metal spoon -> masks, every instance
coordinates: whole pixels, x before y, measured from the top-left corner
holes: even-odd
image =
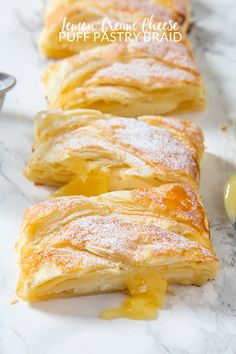
[[[235,230],[236,230],[236,174],[232,175],[231,175],[225,185],[224,194],[224,200],[225,208],[227,215]]]
[[[0,111],[3,104],[5,97],[6,93],[15,86],[16,82],[16,79],[12,76],[8,74],[0,72]]]

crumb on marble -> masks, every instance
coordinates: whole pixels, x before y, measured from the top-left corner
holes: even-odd
[[[228,125],[226,124],[224,125],[219,129],[222,129],[220,130],[224,132],[228,131]]]
[[[16,296],[15,296],[11,299],[10,304],[13,305],[19,302],[19,298]]]

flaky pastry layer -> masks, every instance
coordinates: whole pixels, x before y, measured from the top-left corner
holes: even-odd
[[[108,180],[108,190],[132,189],[143,186],[157,186],[164,183],[175,182],[185,182],[197,188],[199,180],[199,164],[204,147],[202,133],[191,121],[157,116],[141,116],[136,119],[132,118],[118,117],[92,110],[78,109],[69,111],[62,111],[52,110],[38,114],[35,125],[35,133],[36,143],[34,144],[32,156],[25,170],[25,175],[36,184],[43,184],[53,186],[62,186],[77,177],[86,182],[92,171],[103,172]]]
[[[137,116],[147,114],[162,114],[174,111],[182,111],[200,109],[205,108],[205,91],[203,82],[199,72],[193,60],[191,51],[187,44],[170,42],[169,43],[147,42],[141,42],[117,43],[107,46],[94,48],[69,58],[49,65],[44,72],[43,79],[47,98],[50,108],[56,108],[67,109],[84,108],[97,109],[103,112],[127,116]]]
[[[201,285],[209,279],[214,279],[218,265],[218,260],[213,251],[210,240],[208,222],[200,198],[190,186],[183,184],[167,184],[156,188],[144,188],[131,191],[113,192],[90,198],[79,196],[55,198],[41,202],[26,210],[22,224],[17,249],[20,271],[17,293],[20,298],[30,301],[111,291],[123,290],[126,286],[124,278],[128,275],[136,274],[140,269],[149,271],[152,276],[156,273],[161,275],[170,283],[192,284]]]

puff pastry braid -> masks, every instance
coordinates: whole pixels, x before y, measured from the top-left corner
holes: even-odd
[[[170,182],[185,182],[196,188],[199,180],[199,163],[204,148],[203,143],[203,136],[200,130],[191,121],[157,116],[143,116],[136,118],[117,117],[92,110],[79,109],[68,111],[50,111],[42,112],[36,117],[35,132],[36,143],[33,148],[33,153],[25,171],[25,175],[36,184],[43,184],[53,186],[61,186],[69,182],[76,177],[85,181],[92,173],[101,177],[101,173],[105,176],[108,184],[104,191],[136,188],[142,186],[155,186]],[[90,182],[89,191],[96,183],[96,178]]]
[[[39,203],[26,211],[21,227],[20,238],[17,245],[17,251],[19,259],[20,275],[17,290],[18,297],[28,301],[47,300],[52,298],[74,296],[124,290],[130,283],[130,279],[134,283],[140,273],[149,275],[142,280],[142,286],[131,289],[131,304],[135,300],[138,309],[146,293],[146,289],[150,284],[145,279],[152,280],[152,291],[161,291],[156,288],[165,282],[170,283],[203,285],[207,280],[214,278],[217,271],[218,262],[210,243],[208,224],[203,207],[199,198],[191,187],[183,184],[166,184],[157,188],[139,189],[131,191],[113,192],[94,197],[77,196],[54,198]],[[119,311],[105,313],[104,318],[116,317],[121,315],[126,316],[127,302],[121,314]],[[147,307],[152,310],[155,304],[152,300],[153,292],[149,292],[148,303]]]
[[[59,34],[62,28],[64,18],[69,22],[74,24],[85,23],[95,26],[97,32],[102,32],[102,22],[105,17],[108,17],[113,25],[116,23],[124,23],[131,24],[134,22],[138,25],[142,23],[146,17],[154,16],[154,24],[167,22],[171,20],[174,22],[178,22],[184,32],[188,28],[189,22],[189,11],[188,0],[110,0],[58,0],[49,2],[46,10],[44,28],[41,35],[39,43],[40,48],[44,55],[51,58],[60,58],[73,55],[83,50],[99,45],[110,43],[102,37],[94,41],[92,36],[84,41],[82,38],[77,41],[70,41],[66,39],[59,40]],[[106,27],[108,36],[111,40],[111,33],[115,31]]]
[[[200,109],[205,108],[205,93],[203,81],[193,60],[191,51],[188,46],[182,43],[171,43],[142,42],[117,43],[88,50],[77,55],[49,65],[44,72],[43,80],[49,105],[52,108],[72,109],[77,108],[86,108],[97,109],[107,113],[129,116],[136,116],[146,114],[162,114],[173,111],[182,111]]]

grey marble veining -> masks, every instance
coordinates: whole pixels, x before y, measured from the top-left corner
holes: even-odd
[[[236,47],[235,31],[236,5],[235,0],[192,0],[194,23],[191,36],[196,57],[207,84],[209,105],[205,112],[188,115],[203,129],[206,141],[206,151],[202,164],[201,191],[211,224],[212,240],[217,253],[221,260],[220,272],[216,280],[200,287],[175,286],[175,296],[167,296],[165,309],[161,310],[157,321],[131,321],[122,319],[109,322],[100,320],[97,315],[103,309],[118,303],[123,296],[119,294],[51,301],[32,305],[21,302],[14,305],[9,305],[14,293],[17,274],[14,246],[24,209],[49,194],[47,188],[34,186],[22,176],[22,172],[30,153],[32,141],[32,122],[34,114],[45,107],[40,82],[41,70],[46,61],[40,56],[36,47],[36,39],[42,22],[43,1],[12,0],[7,2],[0,0],[0,38],[1,42],[0,71],[6,71],[16,76],[18,83],[14,90],[8,95],[0,117],[0,224],[1,236],[0,259],[0,354],[118,354],[122,353],[143,354],[236,354],[236,235],[226,217],[223,206],[223,188],[225,180],[231,173],[236,171],[236,142],[233,132],[232,120],[236,119]],[[227,124],[227,132],[220,129]]]

